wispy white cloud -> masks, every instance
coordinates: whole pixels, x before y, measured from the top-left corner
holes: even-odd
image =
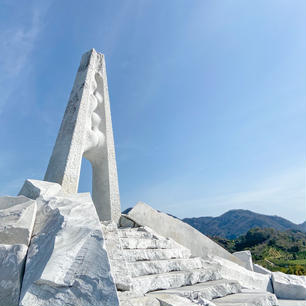
[[[30,57],[35,47],[36,47],[37,39],[43,27],[43,17],[45,16],[48,6],[37,5],[31,9],[25,20],[15,22],[4,29],[0,29],[0,88],[1,92],[0,109],[0,115],[2,112],[4,107],[9,101],[14,91],[18,86],[20,84],[27,81],[28,75],[30,71]],[[13,11],[13,6],[10,11]]]
[[[8,19],[1,22],[0,27],[0,90],[1,94],[0,101],[0,116],[6,116],[6,120],[16,120],[13,114],[6,112],[7,106],[13,106],[15,112],[20,112],[26,103],[29,103],[30,81],[30,75],[33,71],[33,66],[35,63],[32,56],[37,46],[38,40],[44,26],[44,19],[51,2],[40,2],[35,1],[28,1],[24,7],[19,3],[9,1],[4,2],[1,9],[5,11]],[[13,150],[11,145],[7,146],[3,146],[0,156],[0,170],[1,174],[0,185],[0,195],[8,194],[13,195],[20,189],[24,181],[23,168],[16,171],[16,162],[19,158],[19,152]],[[15,179],[13,173],[18,173],[19,179]],[[25,99],[20,101],[20,96]]]
[[[6,73],[6,77],[16,77],[20,73],[22,69],[25,65],[30,52],[33,50],[36,38],[39,32],[40,28],[40,16],[38,11],[34,11],[31,19],[31,26],[20,25],[12,30],[12,28],[1,32],[1,50],[2,56],[0,60],[2,68]]]

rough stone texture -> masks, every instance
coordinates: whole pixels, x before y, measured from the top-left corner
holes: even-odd
[[[104,221],[111,220],[118,222],[121,214],[117,173],[111,117],[105,63],[104,56],[93,49],[83,55],[69,100],[55,145],[52,154],[44,180],[58,183],[63,186],[63,190],[69,193],[77,193],[82,159],[83,156],[90,161],[93,169],[92,189],[93,201],[95,204],[100,220]]]
[[[0,244],[0,306],[18,306],[21,283],[23,273],[24,265],[25,258],[27,250],[27,246],[23,244],[14,245],[10,245]]]
[[[290,300],[278,299],[279,306],[305,306],[305,301],[303,300]]]
[[[136,261],[161,260],[165,259],[182,258],[189,258],[191,255],[191,251],[185,248],[175,248],[173,249],[129,249],[123,250],[124,255],[127,261],[131,262]]]
[[[180,271],[150,275],[142,276],[133,278],[133,286],[134,290],[137,294],[142,295],[148,292],[153,291],[160,289],[167,289],[180,287],[190,285],[196,284],[196,283],[219,279],[221,278],[219,274],[215,270],[199,269],[194,269],[196,270]]]
[[[198,269],[202,268],[201,258],[189,258],[187,259],[175,259],[165,260],[145,261],[133,262],[128,264],[128,267],[131,272],[132,277],[142,276],[145,275],[165,273],[174,271],[189,270]]]
[[[273,286],[275,295],[279,298],[284,299],[302,300],[306,300],[306,276],[287,275],[281,272],[273,272],[272,275]]]
[[[162,294],[160,293],[176,295],[186,297],[191,300],[199,303],[203,300],[211,300],[229,295],[230,294],[241,293],[241,287],[239,283],[235,281],[223,280],[217,280],[215,281],[210,281],[189,286],[171,289],[160,291],[152,292],[150,295],[155,296],[155,294]]]
[[[170,294],[168,294],[160,292],[160,293],[154,295],[159,302],[160,302],[160,306],[194,306],[199,305],[192,302],[187,298],[181,296]]]
[[[102,229],[104,236],[106,249],[110,260],[111,270],[113,276],[118,290],[126,291],[131,289],[132,281],[130,273],[128,269],[119,237],[117,225],[112,221],[103,221],[102,224]]]
[[[13,306],[18,305],[22,276],[23,276],[24,264],[25,258],[32,234],[36,215],[37,207],[36,201],[34,201],[24,196],[10,197],[0,197],[0,280],[0,306]]]
[[[152,239],[132,238],[121,238],[121,243],[123,248],[126,249],[147,249],[145,248],[154,249],[160,249],[173,248],[177,247],[177,244],[173,240],[168,238],[160,240],[156,239]]]
[[[62,189],[61,185],[60,185],[56,183],[37,180],[27,179],[19,193],[19,195],[23,195],[27,197],[35,200],[39,197],[48,197],[57,195],[61,190]]]
[[[147,297],[139,297],[126,300],[120,300],[120,306],[160,306],[160,302],[156,298],[152,297]]]
[[[245,268],[246,268],[251,271],[253,271],[253,265],[251,252],[248,250],[245,251],[235,252],[232,254],[235,256],[243,262],[245,263]]]
[[[266,274],[271,275],[272,273],[271,271],[265,268],[260,265],[257,264],[253,264],[253,268],[254,272],[262,274]]]
[[[16,205],[21,204],[25,202],[31,200],[24,196],[2,196],[4,197],[0,197],[0,210],[2,209],[6,209]]]
[[[265,275],[253,272],[234,263],[225,259],[216,256],[212,258],[207,262],[213,263],[217,266],[216,271],[225,279],[233,280],[237,280],[243,287],[251,289],[257,289],[263,291],[273,292],[272,284],[270,275]]]
[[[157,233],[153,233],[151,229],[145,226],[146,227],[128,228],[120,228],[119,232],[119,236],[122,238],[146,238],[155,239],[160,237],[162,236],[155,234]]]
[[[37,206],[35,201],[29,199],[23,196],[17,197],[0,197],[0,243],[3,244],[13,245],[16,244],[23,244],[28,246],[31,238],[33,228],[36,215]]]
[[[125,297],[133,297],[142,295],[155,290],[162,289],[174,288],[212,280],[220,279],[221,277],[218,272],[219,264],[208,261],[204,262],[200,257],[191,257],[191,251],[182,246],[173,240],[162,236],[158,234],[147,226],[135,228],[120,228],[118,231],[121,243],[123,247],[123,253],[127,262],[127,267],[131,274],[133,286],[133,292],[124,293]],[[124,296],[120,295],[120,299]]]
[[[244,293],[240,293],[226,296],[227,297],[219,298],[212,301],[217,305],[215,306],[229,306],[233,305],[250,306],[273,306],[278,305],[278,302],[274,294],[262,292],[242,292]]]
[[[121,216],[119,222],[119,226],[125,228],[125,227],[129,228],[133,228],[138,226],[135,222],[127,217],[127,215],[121,214]]]
[[[135,298],[142,297],[145,295],[143,294],[140,295],[133,291],[118,291],[117,294],[118,292],[118,297],[120,301],[120,302],[125,300],[129,300]]]
[[[48,200],[39,200],[37,219],[35,225],[36,235],[32,238],[28,253],[20,300],[20,306],[74,306],[79,305],[86,306],[103,305],[115,306],[119,304],[115,285],[111,276],[109,262],[105,248],[101,227],[95,208],[89,196],[81,195],[79,200],[77,194],[70,197],[53,197]]]
[[[210,256],[214,256],[216,255],[225,258],[243,266],[246,266],[242,261],[228,252],[220,246],[204,235],[186,223],[178,219],[172,217],[164,213],[155,210],[145,203],[140,202],[128,213],[128,217],[137,223],[143,226],[147,226],[161,235],[165,237],[169,237],[175,240],[175,241],[191,250],[193,256],[197,256],[206,258]]]

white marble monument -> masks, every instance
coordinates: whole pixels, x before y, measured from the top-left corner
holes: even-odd
[[[26,180],[17,197],[0,197],[0,306],[146,306],[279,306],[277,298],[306,300],[306,277],[272,272],[252,263],[251,253],[247,251],[231,254],[207,237],[179,219],[155,210],[147,204],[140,202],[126,214],[121,215],[116,164],[104,56],[92,50],[83,55],[72,91],[45,177],[45,181]],[[93,170],[93,202],[89,193],[77,193],[82,160],[83,156],[91,162]],[[283,305],[299,306],[286,300]]]
[[[114,145],[108,90],[104,55],[99,53],[93,49],[83,55],[69,100],[49,163],[44,179],[45,181],[59,183],[67,193],[77,193],[82,159],[83,156],[91,162],[93,174],[92,181],[92,196],[99,217],[101,221],[112,220],[117,223],[121,213]]]

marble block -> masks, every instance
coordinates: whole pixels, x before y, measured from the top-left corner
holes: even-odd
[[[97,305],[112,306],[119,305],[116,289],[110,270],[109,260],[104,245],[104,240],[98,216],[89,194],[74,195],[68,196],[60,196],[52,197],[48,200],[38,200],[38,212],[35,227],[35,235],[32,239],[28,252],[20,300],[20,306],[53,306],[72,305],[93,306]]]

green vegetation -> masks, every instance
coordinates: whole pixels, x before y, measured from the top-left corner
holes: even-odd
[[[297,230],[288,230],[283,232],[270,228],[255,228],[250,230],[244,235],[232,240],[218,237],[210,237],[215,241],[230,252],[246,250],[251,250],[253,261],[272,271],[280,271],[289,274],[306,275],[306,234]]]

